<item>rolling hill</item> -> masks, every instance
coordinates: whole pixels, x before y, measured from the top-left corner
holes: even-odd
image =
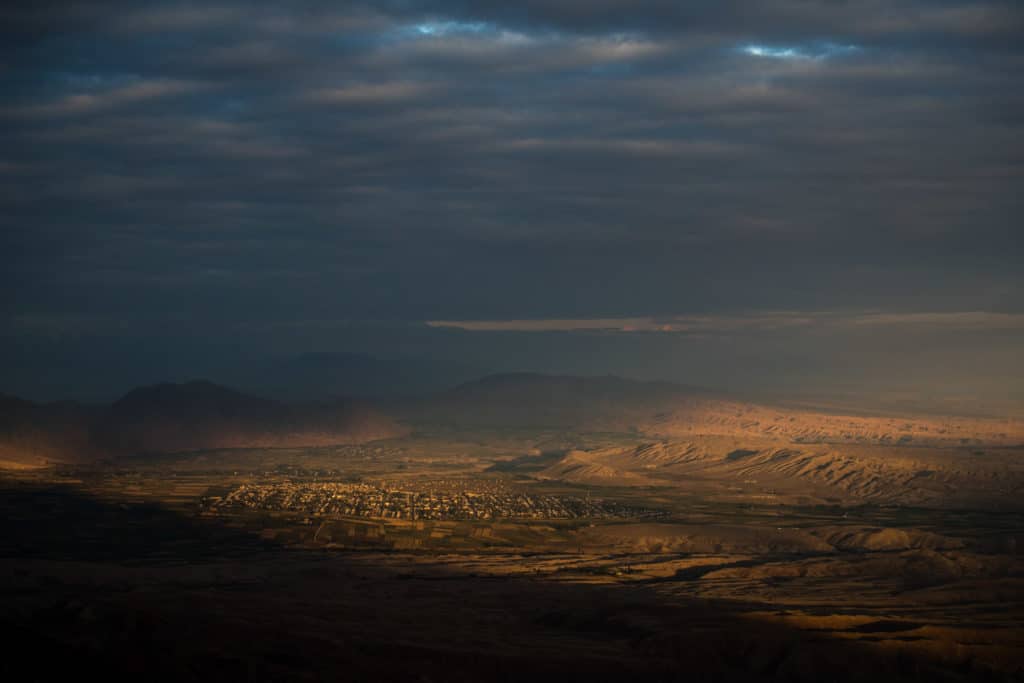
[[[751,502],[775,503],[791,501],[965,506],[996,504],[1018,506],[1024,491],[1024,461],[1019,450],[998,448],[981,450],[957,448],[830,444],[781,444],[769,441],[708,436],[691,439],[645,442],[640,445],[569,451],[531,476],[577,484],[628,486],[669,486],[681,490],[711,494],[718,498]]]
[[[678,385],[635,381],[612,377],[583,378],[520,374],[492,376],[457,388],[407,413],[407,419],[463,428],[514,428],[527,426],[571,432],[618,432],[620,445],[585,447],[571,443],[542,458],[523,458],[517,466],[523,476],[590,486],[668,486],[728,499],[768,502],[792,501],[966,506],[995,502],[1014,505],[1024,492],[1024,464],[1019,446],[1024,443],[1024,425],[1019,420],[969,417],[864,415],[750,403]]]

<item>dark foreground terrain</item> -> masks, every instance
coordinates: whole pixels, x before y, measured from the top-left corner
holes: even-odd
[[[522,434],[456,440],[421,437],[339,449],[219,451],[125,459],[84,467],[9,473],[0,483],[0,624],[7,634],[0,672],[5,680],[301,680],[410,681],[550,680],[1024,681],[1024,559],[1017,553],[1024,520],[1021,508],[983,509],[762,501],[764,495],[690,486],[598,486],[530,477],[565,455],[523,455]]]

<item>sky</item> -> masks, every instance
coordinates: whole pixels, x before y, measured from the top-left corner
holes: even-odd
[[[613,373],[756,391],[958,397],[1017,410],[1024,402],[1024,239],[1020,235],[1024,169],[1024,7],[1019,2],[766,0],[758,3],[612,0],[302,2],[35,2],[4,2],[0,13],[0,390],[43,399],[113,395],[134,383],[208,374],[237,361],[329,350],[466,361],[485,369]]]

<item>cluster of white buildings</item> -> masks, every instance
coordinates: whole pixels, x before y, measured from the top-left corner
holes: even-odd
[[[250,509],[284,511],[323,516],[350,516],[415,520],[531,519],[622,518],[655,517],[662,515],[659,511],[629,506],[588,497],[538,495],[511,488],[497,482],[482,480],[437,480],[400,483],[280,482],[261,484],[243,484],[222,498],[209,500],[208,508],[215,511]]]

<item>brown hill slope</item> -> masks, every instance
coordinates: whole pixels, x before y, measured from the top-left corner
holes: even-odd
[[[942,416],[864,416],[803,409],[775,407],[722,399],[698,399],[683,399],[666,406],[662,413],[639,422],[640,429],[648,433],[679,437],[707,434],[769,438],[786,442],[897,445],[996,445],[1007,446],[1024,444],[1024,420]]]
[[[700,437],[683,441],[659,441],[626,447],[611,447],[583,452],[572,450],[534,476],[587,485],[648,485],[671,486],[695,492],[712,493],[723,498],[783,502],[796,496],[852,503],[897,503],[907,505],[989,505],[995,503],[1017,506],[1024,492],[1024,460],[1016,449],[990,449],[981,451],[959,448],[928,448],[872,445],[780,444],[765,440],[744,442],[730,437]]]

